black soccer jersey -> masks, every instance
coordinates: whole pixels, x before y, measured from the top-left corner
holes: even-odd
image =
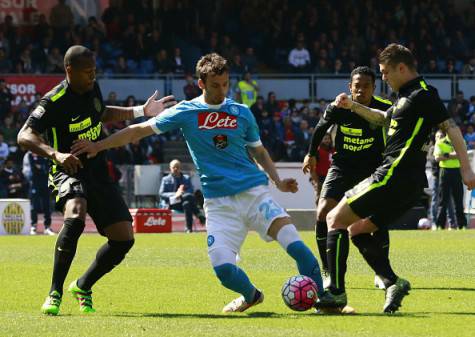
[[[102,140],[105,136],[101,120],[105,109],[100,88],[96,82],[92,90],[81,95],[73,92],[66,79],[49,92],[41,99],[39,104],[32,112],[27,121],[27,125],[39,133],[45,134],[46,138],[50,145],[58,151],[64,153],[70,153],[73,141],[77,139],[87,139],[93,141]],[[95,158],[87,159],[85,155],[80,157],[85,169],[79,171],[80,176],[89,176],[96,170],[95,174],[99,175],[107,172],[107,168],[105,158],[105,152],[101,152]],[[52,173],[58,171],[62,171],[62,167],[52,162],[51,169]]]
[[[435,88],[426,84],[425,80],[420,76],[400,88],[397,100],[390,110],[392,114],[386,148],[383,154],[383,165],[377,169],[376,174],[382,183],[390,179],[404,179],[425,186],[427,182],[425,171],[427,152],[429,148],[429,138],[432,128],[448,119],[449,115]]]
[[[323,117],[316,126],[310,147],[310,154],[314,155],[319,144],[330,126],[336,123],[337,129],[335,139],[335,153],[333,156],[333,164],[343,169],[365,169],[369,167],[374,170],[381,162],[385,144],[386,132],[384,128],[372,124],[348,109],[338,108],[330,104],[326,110]],[[369,106],[384,111],[391,107],[391,102],[378,97],[373,97]]]

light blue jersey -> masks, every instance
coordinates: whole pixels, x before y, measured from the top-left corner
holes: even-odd
[[[228,98],[220,105],[209,105],[204,102],[204,97],[200,96],[190,101],[183,101],[173,107],[166,110],[148,121],[156,133],[162,133],[181,128],[193,160],[199,174],[205,198],[213,198],[234,195],[256,186],[268,184],[268,178],[249,157],[246,146],[254,147],[262,145],[259,135],[259,131],[256,121],[249,108]]]

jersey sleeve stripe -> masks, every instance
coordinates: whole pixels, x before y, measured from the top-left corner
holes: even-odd
[[[392,105],[392,102],[389,100],[384,99],[381,97],[377,96],[373,96],[376,101],[377,99],[377,101],[391,105]]]
[[[247,142],[247,144],[246,142],[247,146],[253,147],[257,147],[262,145],[262,144],[261,140],[257,140],[259,141],[251,142]]]
[[[157,127],[155,122],[155,118],[152,118],[148,120],[147,123],[153,130],[156,134],[162,134],[163,132]]]
[[[54,102],[64,95],[66,93],[66,89],[64,86],[60,91],[51,97],[51,101]]]

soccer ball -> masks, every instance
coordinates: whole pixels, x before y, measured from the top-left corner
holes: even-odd
[[[431,227],[431,221],[429,219],[425,218],[420,218],[418,222],[418,228],[421,229],[430,229]]]
[[[297,311],[305,311],[313,307],[314,304],[317,299],[317,286],[315,282],[309,277],[302,275],[298,275],[290,278],[285,282],[282,288],[281,293],[285,304],[291,309]]]

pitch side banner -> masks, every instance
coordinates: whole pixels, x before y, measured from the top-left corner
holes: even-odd
[[[7,76],[2,76],[14,97],[12,104],[12,106],[16,106],[20,103],[23,98],[29,105],[34,101],[34,97],[37,92],[42,96],[64,79],[64,75],[55,75],[49,76],[43,75],[27,76],[23,76],[5,75]]]

